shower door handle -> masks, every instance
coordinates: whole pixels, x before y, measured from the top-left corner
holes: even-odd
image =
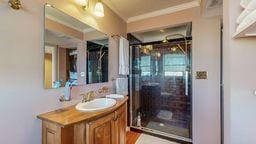
[[[185,95],[188,96],[188,71],[186,69],[185,74]]]

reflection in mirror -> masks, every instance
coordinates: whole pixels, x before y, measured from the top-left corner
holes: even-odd
[[[80,22],[74,18],[53,7],[49,5],[45,5],[45,29],[44,36],[45,34],[44,40],[45,46],[44,55],[44,85],[46,89],[54,88],[58,88],[66,86],[75,86],[79,85],[78,64],[79,63],[78,59],[79,55],[78,53],[83,47],[83,35],[83,30],[90,27]]]
[[[45,42],[44,40],[45,48],[44,52],[45,54],[44,61],[45,65],[44,74],[44,85],[46,89],[53,88],[58,88],[66,86],[75,86],[89,83],[108,82],[108,37],[105,33],[100,32],[84,23],[54,7],[48,4],[45,7]],[[86,46],[88,48],[88,52],[86,55]]]
[[[96,39],[89,41],[87,41],[87,83],[89,84],[93,83],[106,82],[108,81],[108,38],[99,38],[101,39]]]
[[[45,32],[45,88],[57,88],[65,86],[65,84],[68,80],[70,82],[72,86],[74,86],[78,85],[77,62],[77,44],[79,41],[63,34],[51,31],[46,29]]]

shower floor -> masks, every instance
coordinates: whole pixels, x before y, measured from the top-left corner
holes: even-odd
[[[143,116],[142,119],[141,123],[143,127],[159,131],[170,134],[172,134],[180,136],[187,138],[190,138],[189,123],[184,121],[177,120],[172,117],[173,113],[165,110],[160,110],[156,116]]]

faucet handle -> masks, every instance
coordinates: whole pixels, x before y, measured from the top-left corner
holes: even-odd
[[[90,91],[86,94],[90,96],[88,97],[94,97],[95,96],[95,92],[94,91]]]
[[[82,103],[86,102],[86,94],[82,93],[80,95],[82,98]]]
[[[109,88],[104,86],[105,87],[100,88],[98,91],[98,93],[102,94],[103,92],[104,94],[109,92]]]
[[[84,94],[85,93],[79,95],[83,97],[82,102],[84,102],[91,101],[94,97],[95,96],[94,91],[90,91],[88,92]]]
[[[103,87],[102,89],[104,93],[108,93],[109,92],[109,88],[107,87]]]

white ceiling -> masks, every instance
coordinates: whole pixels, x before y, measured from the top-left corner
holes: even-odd
[[[197,0],[103,0],[104,3],[109,7],[122,18],[126,21],[134,17],[143,15],[161,10],[165,9],[172,8],[193,2],[200,2]]]

